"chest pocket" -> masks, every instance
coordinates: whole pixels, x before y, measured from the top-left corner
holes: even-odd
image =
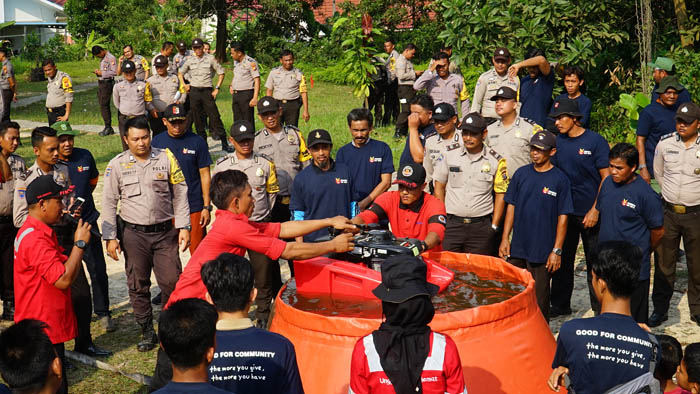
[[[123,180],[124,188],[124,192],[127,197],[137,196],[141,194],[140,185],[138,177],[135,175],[127,175],[129,176],[124,176]]]
[[[465,175],[460,166],[450,166],[448,169],[448,183],[451,188],[458,189],[464,187],[464,180]]]
[[[154,171],[153,175],[153,179],[152,186],[154,191],[158,193],[169,193],[168,173],[161,171]]]

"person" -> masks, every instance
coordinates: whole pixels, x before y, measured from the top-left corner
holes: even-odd
[[[383,220],[388,220],[393,234],[400,238],[411,238],[421,240],[421,252],[429,250],[440,251],[442,241],[445,235],[446,215],[444,203],[424,191],[426,184],[426,173],[424,167],[417,163],[407,163],[402,165],[394,184],[398,184],[398,191],[389,191],[382,194],[365,210],[352,219],[352,223],[359,225],[377,223]]]
[[[0,86],[2,97],[3,108],[2,113],[2,118],[0,118],[0,122],[10,122],[11,102],[18,102],[17,93],[17,87],[13,64],[8,57],[8,49],[4,47],[0,47],[0,63],[2,63],[2,68],[0,72]]]
[[[378,126],[385,126],[383,123],[383,116],[382,112],[388,84],[388,75],[386,71],[386,67],[385,60],[377,54],[371,58],[371,63],[376,71],[371,76],[371,83],[369,86],[369,93],[366,106],[370,111],[374,110],[374,117]]]
[[[302,117],[307,124],[310,118],[309,109],[308,91],[305,77],[301,71],[294,67],[294,55],[292,51],[287,49],[283,49],[280,54],[280,61],[281,65],[271,70],[265,83],[266,91],[266,96],[271,96],[280,102],[282,111],[281,118],[283,124],[298,127],[299,119],[299,110],[303,106]]]
[[[660,243],[664,233],[663,224],[664,220],[662,203],[658,194],[652,190],[650,186],[635,174],[638,166],[638,154],[634,146],[624,143],[619,143],[610,150],[610,177],[601,184],[596,207],[600,213],[600,223],[599,242],[611,240],[630,240],[642,251],[641,268],[637,282],[630,300],[631,304],[631,315],[638,323],[647,323],[648,315],[649,282],[650,274],[650,254]]]
[[[378,329],[358,340],[353,350],[350,369],[350,392],[358,394],[381,393],[401,393],[416,392],[430,394],[438,393],[461,394],[467,393],[459,354],[455,342],[447,335],[432,331],[428,325],[433,319],[435,312],[431,299],[438,292],[438,287],[426,281],[427,266],[420,258],[404,255],[390,256],[382,265],[382,282],[373,290],[373,294],[382,301],[382,313],[385,318]]]
[[[433,57],[433,61],[430,65],[429,69],[423,73],[413,84],[413,89],[417,91],[425,89],[427,93],[433,100],[435,104],[447,103],[453,106],[455,113],[459,113],[457,105],[459,100],[463,113],[467,112],[469,107],[469,95],[463,78],[458,74],[449,72],[450,64],[450,57],[446,52],[441,52]]]
[[[172,104],[183,104],[187,99],[187,95],[185,88],[176,75],[168,72],[170,68],[168,58],[162,55],[157,55],[152,63],[156,73],[147,79],[151,93],[152,99],[150,103],[146,103],[148,112],[148,121],[154,137],[167,130],[163,117],[167,107]]]
[[[598,212],[595,207],[599,188],[603,180],[610,174],[608,157],[610,150],[608,143],[601,135],[583,127],[580,122],[582,115],[575,101],[564,97],[555,104],[551,117],[556,120],[556,127],[559,133],[557,137],[557,153],[552,159],[552,163],[566,174],[570,181],[573,206],[573,213],[568,217],[566,236],[562,250],[561,268],[552,277],[550,318],[572,314],[571,303],[574,281],[574,265],[580,237],[582,242],[587,268],[587,279],[591,308],[595,311],[599,310],[599,305],[591,284],[590,263],[593,259],[599,231]]]
[[[15,251],[14,278],[15,282],[15,323],[27,319],[35,319],[47,323],[46,332],[54,346],[58,356],[65,361],[64,343],[76,338],[76,317],[71,299],[71,286],[76,280],[82,270],[82,261],[85,248],[90,239],[90,224],[79,219],[73,238],[75,242],[65,254],[52,227],[62,221],[64,210],[63,198],[72,192],[71,188],[62,186],[55,182],[52,175],[42,175],[32,180],[27,187],[25,195],[28,206],[28,216],[18,231],[14,247]],[[60,393],[67,393],[67,382],[64,381]],[[45,305],[52,305],[48,309]]]
[[[690,343],[685,349],[683,358],[678,368],[676,375],[677,380],[680,387],[694,394],[700,393],[700,343]]]
[[[474,96],[471,105],[470,112],[476,112],[480,114],[490,123],[500,118],[495,109],[495,103],[491,99],[501,87],[508,87],[514,91],[519,92],[520,86],[520,80],[515,76],[510,76],[508,72],[512,57],[510,51],[504,47],[499,47],[493,53],[492,60],[493,68],[481,74],[478,79],[475,88]]]
[[[175,48],[175,44],[170,41],[166,41],[162,44],[160,52],[154,56],[151,62],[152,68],[155,69],[156,67],[155,61],[158,56],[164,56],[168,62],[166,71],[168,75],[169,74],[177,75],[177,67],[175,63],[171,58],[173,54]]]
[[[417,48],[414,44],[409,43],[395,61],[395,71],[397,78],[397,96],[399,101],[400,109],[396,122],[396,130],[393,138],[400,138],[408,134],[408,117],[410,113],[410,104],[416,93],[412,86],[417,78],[422,75],[422,71],[415,71],[411,61],[417,52]]]
[[[640,166],[640,176],[650,184],[654,176],[653,170],[654,154],[658,143],[662,137],[668,134],[672,134],[676,129],[675,115],[678,107],[678,101],[679,93],[684,89],[673,76],[667,76],[659,82],[659,86],[655,91],[660,95],[657,99],[642,110],[639,115],[636,133],[636,146],[639,154]]]
[[[114,78],[117,74],[117,59],[108,51],[98,45],[94,45],[91,50],[93,56],[101,59],[99,68],[94,70],[94,72],[98,78],[98,102],[101,110],[101,114],[105,127],[99,134],[101,136],[106,136],[114,134],[114,130],[111,126],[111,112],[110,101],[112,97],[114,84]]]
[[[205,54],[212,54],[216,51],[211,51],[211,45],[210,43],[205,41],[203,44],[203,49]]]
[[[173,57],[173,62],[176,68],[176,74],[184,64],[187,59],[193,55],[192,50],[187,49],[187,44],[183,41],[179,41],[177,44],[177,53]],[[188,75],[185,75],[185,79],[188,80]]]
[[[161,346],[172,362],[172,381],[153,393],[156,394],[181,394],[185,393],[200,394],[223,394],[229,392],[217,388],[208,383],[208,370],[213,361],[215,356],[217,316],[216,309],[207,302],[197,299],[184,299],[172,304],[170,308],[161,312],[159,320],[158,331]]]
[[[381,124],[387,127],[390,123],[395,122],[399,113],[398,82],[396,71],[396,62],[400,55],[395,48],[395,43],[393,39],[389,38],[385,40],[383,45],[385,51],[388,55],[385,60],[385,67],[387,75],[388,85],[387,84],[384,106],[384,117]]]
[[[206,136],[204,121],[196,114],[206,113],[210,123],[212,139],[221,140],[223,150],[230,153],[233,149],[228,145],[223,124],[215,100],[218,94],[225,75],[225,70],[212,55],[204,54],[202,46],[204,42],[199,38],[195,38],[192,42],[194,55],[188,57],[178,71],[178,76],[185,89],[189,94],[191,108],[190,109],[197,132],[206,142]],[[212,72],[218,73],[218,79],[214,88],[212,89]],[[189,84],[184,78],[189,73]]]
[[[124,138],[130,149],[112,159],[106,168],[102,202],[103,216],[103,238],[106,242],[107,254],[116,262],[123,247],[125,257],[126,271],[130,302],[134,310],[134,316],[141,329],[141,339],[137,345],[137,351],[144,352],[152,349],[158,344],[153,326],[150,296],[150,280],[152,268],[162,293],[162,305],[166,303],[182,270],[177,245],[184,251],[189,243],[191,229],[185,177],[173,153],[168,149],[152,148],[147,121],[142,116],[128,120],[125,126],[126,132]],[[117,202],[120,206],[119,220],[124,223],[118,237],[117,230]]]
[[[431,97],[425,94],[418,94],[411,102],[411,113],[408,118],[408,126],[409,134],[406,140],[403,151],[399,160],[400,165],[407,164],[411,162],[422,164],[424,159],[426,139],[432,135],[437,133],[434,123],[432,121],[432,112],[434,108],[434,103]]]
[[[447,251],[470,253],[496,256],[498,247],[497,241],[505,210],[504,196],[507,190],[509,177],[506,160],[493,150],[485,146],[483,142],[487,134],[487,124],[485,119],[477,113],[470,113],[464,118],[459,127],[462,133],[463,146],[458,157],[447,156],[437,161],[434,175],[435,189],[435,196],[445,204],[447,215],[446,232],[442,248]]]
[[[346,118],[352,137],[352,141],[338,149],[335,162],[346,165],[350,170],[352,182],[357,193],[358,203],[358,208],[364,211],[380,195],[389,189],[394,168],[391,149],[386,143],[369,137],[373,130],[373,116],[368,108],[357,108],[350,111]]]
[[[568,215],[572,213],[573,207],[569,180],[563,172],[552,165],[550,158],[556,154],[556,137],[548,131],[539,131],[530,139],[530,153],[533,163],[522,167],[516,171],[511,180],[504,198],[507,208],[499,250],[500,256],[519,268],[527,269],[535,280],[535,291],[538,305],[546,320],[549,321],[550,298],[550,284],[551,274],[559,269],[561,262],[562,248],[566,232]],[[510,236],[512,231],[513,237],[511,243]],[[531,230],[537,228],[536,233]]]
[[[652,90],[651,103],[656,102],[660,95],[656,91],[662,79],[668,76],[676,76],[676,69],[673,59],[666,57],[657,57],[654,62],[646,64],[653,69],[653,77],[655,84]],[[686,103],[691,101],[691,97],[689,92],[685,87],[678,92],[678,104]]]
[[[190,233],[189,251],[192,255],[206,234],[206,228],[210,222],[212,208],[209,192],[211,180],[210,167],[212,163],[211,157],[206,144],[202,138],[190,131],[185,130],[185,126],[187,114],[182,104],[169,104],[164,111],[162,121],[168,132],[153,137],[152,144],[153,148],[166,149],[172,153],[177,160],[187,185],[187,196],[189,211],[189,220],[192,225]]]
[[[532,120],[517,115],[517,92],[509,87],[505,86],[498,89],[490,100],[495,102],[496,113],[499,119],[488,126],[488,137],[485,143],[505,158],[512,175],[520,168],[531,163],[531,140],[534,134],[544,129]]]
[[[81,219],[90,224],[97,234],[92,234],[86,250],[83,257],[91,279],[93,302],[93,308],[103,328],[110,332],[116,331],[116,327],[112,320],[109,305],[109,292],[108,279],[102,244],[99,238],[99,229],[97,221],[99,213],[96,209],[93,196],[99,177],[99,172],[94,158],[89,150],[75,147],[75,138],[79,133],[73,130],[69,123],[61,121],[54,124],[52,128],[57,131],[58,143],[58,158],[60,162],[68,167],[68,175],[74,187],[75,197],[83,198],[85,202],[81,206]]]
[[[120,138],[123,150],[126,151],[128,148],[125,137],[126,133],[126,124],[128,120],[137,117],[141,117],[146,119],[147,107],[151,107],[152,97],[150,87],[150,83],[142,81],[136,79],[136,70],[135,65],[131,60],[126,60],[120,68],[124,75],[124,79],[115,85],[113,91],[113,102],[118,111],[118,119]],[[150,116],[157,117],[154,109],[150,109]]]
[[[453,49],[451,45],[443,44],[442,45],[439,50],[439,53],[445,53],[448,57],[451,61],[451,59],[453,53]],[[449,65],[448,70],[450,74],[457,74],[461,75],[461,71],[459,67],[456,62],[449,61]],[[429,68],[435,60],[431,59],[429,66]],[[465,108],[464,111],[466,112],[469,110]]]
[[[558,102],[563,98],[568,98],[577,102],[579,109],[583,116],[582,115],[581,123],[584,128],[590,128],[590,115],[592,108],[592,102],[582,91],[585,81],[585,75],[583,69],[578,66],[567,66],[563,72],[563,82],[566,92],[561,94],[554,99],[554,102]],[[550,112],[554,112],[554,106],[551,107]]]
[[[659,184],[664,204],[664,236],[661,242],[659,259],[655,259],[654,284],[652,294],[654,310],[647,323],[651,327],[656,327],[668,319],[668,311],[674,290],[676,266],[679,257],[678,250],[682,238],[685,251],[688,269],[688,303],[691,317],[697,323],[700,318],[700,259],[700,246],[695,241],[695,235],[700,233],[700,227],[696,217],[696,212],[700,212],[700,153],[700,138],[698,138],[698,129],[700,117],[700,107],[691,101],[680,105],[675,115],[676,125],[676,132],[661,139],[655,150],[653,172]]]
[[[42,63],[43,72],[48,81],[47,86],[47,95],[45,105],[49,126],[58,121],[67,121],[70,117],[74,95],[74,90],[71,77],[67,73],[58,70],[52,59],[45,59]]]
[[[254,110],[257,104],[260,88],[260,74],[257,61],[245,53],[242,43],[238,42],[234,42],[231,46],[231,56],[234,62],[233,76],[230,87],[230,92],[232,95],[232,108],[234,121],[243,120],[254,123]]]
[[[545,56],[545,52],[540,49],[532,48],[528,50],[524,60],[514,64],[508,68],[508,73],[509,77],[516,78],[521,68],[526,68],[528,74],[520,80],[520,86],[520,116],[530,119],[542,127],[546,126],[547,115],[551,106],[552,98],[552,93],[555,80],[555,75],[551,66],[548,60]]]
[[[66,381],[65,361],[60,357],[46,332],[48,328],[46,323],[32,319],[25,319],[9,327],[0,334],[0,374],[4,380],[14,392],[29,393],[43,393],[54,394],[62,388],[67,389],[64,385]],[[9,389],[4,391],[0,388],[0,393],[10,393]]]
[[[135,66],[136,74],[135,72],[136,80],[140,81],[144,81],[148,79],[150,74],[150,67],[149,63],[146,58],[140,55],[135,54],[132,45],[128,44],[123,47],[123,55],[119,57],[117,67],[117,75],[122,75],[122,68],[126,60],[131,61]]]
[[[13,278],[14,242],[17,230],[13,222],[13,199],[15,187],[18,180],[24,180],[27,169],[24,159],[15,153],[19,145],[20,137],[20,125],[15,122],[0,123],[0,141],[1,155],[11,168],[13,178],[0,184],[0,282],[0,296],[3,302],[2,320],[14,321],[14,282]]]
[[[215,259],[208,262],[202,266],[201,273],[202,280],[207,290],[206,297],[215,307],[218,313],[218,321],[216,325],[216,347],[213,361],[209,370],[209,380],[211,384],[228,392],[251,393],[279,393],[304,394],[297,364],[294,345],[282,335],[254,327],[248,315],[248,311],[256,296],[257,288],[253,286],[254,280],[254,268],[244,257],[224,252]],[[254,365],[262,366],[256,371],[244,371],[238,367]]]
[[[271,221],[276,222],[284,222],[290,220],[291,214],[289,207],[292,189],[292,184],[297,175],[307,166],[311,163],[311,156],[301,132],[295,126],[281,123],[282,109],[279,101],[269,95],[259,99],[257,106],[258,116],[265,127],[256,133],[254,144],[257,153],[274,163],[276,170],[279,187],[276,200],[271,213]]]
[[[463,142],[459,133],[456,132],[458,118],[456,113],[452,106],[446,103],[442,103],[435,106],[432,112],[432,118],[436,133],[426,137],[425,141],[423,165],[425,167],[428,181],[432,183],[435,168],[440,160],[445,159],[454,160],[463,154]]]
[[[312,164],[300,172],[293,182],[289,208],[292,213],[293,220],[319,219],[337,216],[342,216],[350,218],[356,215],[358,196],[351,172],[348,166],[333,160],[331,156],[332,140],[329,131],[322,129],[316,129],[309,132],[307,140],[312,159]],[[322,230],[303,236],[306,243],[328,235]]]
[[[552,363],[553,370],[547,382],[550,389],[557,392],[563,384],[564,375],[568,375],[570,382],[569,387],[579,394],[602,393],[612,388],[632,381],[649,372],[653,373],[653,365],[658,361],[659,353],[654,336],[640,327],[631,315],[630,303],[636,288],[636,283],[641,271],[641,252],[639,248],[625,241],[608,241],[599,243],[597,255],[591,264],[595,294],[601,305],[601,313],[593,317],[569,320],[562,325],[558,336],[556,350]],[[652,379],[647,379],[645,383],[649,384]]]
[[[271,214],[279,189],[275,167],[272,162],[254,152],[255,131],[253,125],[244,119],[235,122],[231,129],[230,141],[236,151],[218,160],[214,169],[214,174],[228,170],[239,170],[245,173],[251,186],[251,191],[255,206],[253,211],[249,218],[249,222],[270,222]],[[255,315],[257,321],[261,327],[266,327],[270,314],[270,307],[272,300],[282,286],[281,273],[278,261],[270,259],[264,254],[249,249],[248,254],[255,273],[255,286],[258,290]]]
[[[683,349],[679,341],[674,337],[667,335],[657,335],[656,337],[659,343],[661,357],[654,372],[654,377],[660,382],[660,386],[664,394],[691,394],[679,386],[674,380],[674,376],[680,365],[683,357]]]

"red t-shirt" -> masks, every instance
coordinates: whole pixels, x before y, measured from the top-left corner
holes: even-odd
[[[15,309],[14,321],[18,322],[24,319],[34,319],[42,321],[48,325],[47,334],[54,345],[74,339],[77,331],[76,320],[71,299],[70,289],[61,290],[53,285],[65,272],[64,262],[69,258],[62,254],[63,250],[59,245],[55,233],[49,226],[30,215],[18,232],[14,245],[14,275]]]
[[[274,260],[279,259],[287,244],[278,238],[281,227],[280,223],[267,223],[249,222],[248,217],[243,214],[235,214],[225,210],[217,210],[216,217],[211,229],[196,249],[179,278],[174,291],[170,296],[166,308],[176,301],[187,298],[205,298],[206,290],[200,275],[201,268],[205,263],[214,259],[224,252],[244,256],[248,249],[265,255]]]

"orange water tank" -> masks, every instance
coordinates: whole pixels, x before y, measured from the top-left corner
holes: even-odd
[[[556,344],[547,324],[539,310],[535,299],[534,281],[528,272],[517,268],[499,259],[485,256],[432,251],[425,256],[453,269],[475,273],[482,278],[522,284],[527,286],[523,292],[503,302],[453,312],[436,314],[430,325],[433,330],[449,335],[457,344],[464,372],[466,384],[469,394],[520,394],[551,393],[546,384]],[[331,317],[298,310],[283,302],[278,294],[270,330],[281,334],[290,339],[295,346],[300,373],[305,391],[309,394],[347,394],[349,385],[351,353],[358,339],[378,328],[380,319]]]

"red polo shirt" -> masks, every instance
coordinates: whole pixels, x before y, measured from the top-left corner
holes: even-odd
[[[243,214],[235,214],[225,210],[217,210],[216,217],[211,229],[202,241],[190,259],[180,277],[173,292],[170,296],[166,308],[176,301],[187,298],[205,298],[206,288],[202,281],[200,273],[202,265],[216,258],[223,253],[232,253],[243,257],[248,249],[264,254],[275,261],[280,257],[286,246],[286,242],[278,239],[281,227],[280,223],[267,223],[249,222],[248,217]]]
[[[369,208],[358,215],[365,223],[376,223],[386,218],[390,222],[392,234],[400,238],[412,238],[424,240],[429,232],[433,232],[437,234],[442,242],[444,238],[446,221],[446,214],[445,205],[438,199],[424,192],[421,198],[409,206],[402,204],[398,190],[384,193],[377,198]],[[437,251],[441,250],[440,244],[431,250]]]
[[[47,334],[54,345],[74,339],[77,331],[76,320],[72,305],[70,289],[61,290],[53,285],[65,272],[64,262],[69,258],[62,254],[63,250],[59,245],[55,233],[49,226],[30,215],[18,232],[14,245],[14,261],[15,323],[25,319],[34,319],[42,321],[48,325]]]

